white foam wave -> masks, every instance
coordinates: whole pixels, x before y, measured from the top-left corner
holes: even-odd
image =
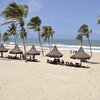
[[[79,50],[80,46],[81,45],[67,45],[61,44],[57,44],[56,46],[61,50]],[[91,47],[93,52],[100,52],[100,47],[97,47],[93,46]],[[83,46],[84,50],[86,51],[90,51],[90,47],[88,46]],[[54,46],[55,44],[52,45]]]
[[[80,46],[81,45],[68,45],[60,44],[56,44],[57,47],[59,50],[79,50]],[[92,46],[91,49],[92,47],[92,52],[100,52],[100,47]],[[83,46],[84,50],[88,52],[90,51],[90,47],[88,46]],[[48,49],[48,44],[43,44],[43,48]],[[9,42],[9,45],[15,45],[15,43],[13,42]],[[40,45],[36,45],[37,48],[40,48]],[[52,48],[53,46],[54,48],[55,44],[52,44]],[[20,47],[23,47],[21,46],[23,45],[19,44]]]

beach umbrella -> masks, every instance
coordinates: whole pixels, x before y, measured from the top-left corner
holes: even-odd
[[[8,49],[5,48],[3,44],[2,43],[0,47],[1,57],[3,57],[3,52],[8,52]]]
[[[27,52],[27,55],[40,55],[40,52],[37,50],[36,49],[34,45],[33,45],[31,49]]]
[[[82,47],[81,46],[77,53],[71,56],[70,58],[75,59],[80,59],[80,65],[82,65],[82,60],[90,59],[90,56],[84,51]]]
[[[15,49],[13,49],[8,53],[13,54],[23,54],[23,52],[18,46],[17,44],[14,48]]]
[[[58,50],[56,46],[53,46],[55,47],[51,50],[53,51],[51,51],[47,54],[45,55],[49,57],[59,58],[63,56],[63,54],[59,51]]]
[[[40,52],[37,50],[36,49],[34,45],[33,45],[31,49],[25,54],[29,55],[33,55],[33,59],[35,59],[35,55],[40,55]]]

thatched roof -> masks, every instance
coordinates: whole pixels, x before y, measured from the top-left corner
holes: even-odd
[[[3,44],[1,44],[0,48],[0,52],[8,52],[8,49],[5,48]]]
[[[53,46],[55,47],[51,50],[53,51],[51,51],[47,54],[45,55],[49,57],[59,58],[63,56],[64,55],[60,52],[58,50],[56,46]]]
[[[15,49],[13,49],[8,53],[13,54],[23,54],[23,52],[18,46],[17,44],[14,48]]]
[[[40,55],[40,52],[36,50],[35,46],[33,45],[31,49],[27,52],[27,55]]]
[[[84,51],[82,47],[81,46],[77,53],[71,56],[70,58],[75,59],[80,59],[81,60],[86,59],[90,59],[90,56]]]

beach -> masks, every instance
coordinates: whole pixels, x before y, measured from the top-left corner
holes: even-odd
[[[60,65],[55,65],[47,63],[47,59],[52,59],[54,58],[42,57],[42,53],[40,56],[36,56],[36,58],[40,61],[38,62],[27,62],[26,64],[24,60],[16,60],[4,58],[0,58],[0,100],[100,100],[100,57],[100,53],[98,52],[93,52],[93,57],[87,63],[83,63],[83,65],[89,67],[87,68],[79,68],[66,66]],[[70,59],[71,54],[72,55],[69,50],[60,50],[64,56],[60,59],[62,59],[65,61],[79,62],[81,61],[77,60]],[[44,53],[46,54],[50,51],[47,49],[46,48]],[[7,56],[8,54],[9,53],[4,53],[4,56]],[[30,47],[26,49],[28,50]]]
[[[7,0],[6,2],[2,0],[2,4],[0,7],[0,49],[0,100],[100,100],[100,33],[100,17],[98,8],[100,7],[100,1],[88,0],[88,3],[86,0],[82,1],[60,0],[47,0],[49,1],[43,0]]]

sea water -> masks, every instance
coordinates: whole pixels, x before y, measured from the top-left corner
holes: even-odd
[[[52,43],[52,48],[55,44],[59,49],[68,50],[78,50],[80,46],[80,41],[79,41],[75,39],[54,39],[50,42]],[[93,53],[94,52],[100,52],[100,40],[90,40]],[[39,40],[38,39],[28,38],[26,41],[26,45],[29,46],[35,45],[36,47],[40,47]],[[83,45],[84,50],[89,51],[90,49],[89,45],[87,40],[84,40]],[[42,41],[42,45],[44,48],[48,48],[48,43],[43,40],[40,41]],[[15,43],[13,38],[8,41],[6,43],[10,45],[14,45]],[[22,46],[23,44],[22,39],[17,39],[17,41],[18,45]]]

